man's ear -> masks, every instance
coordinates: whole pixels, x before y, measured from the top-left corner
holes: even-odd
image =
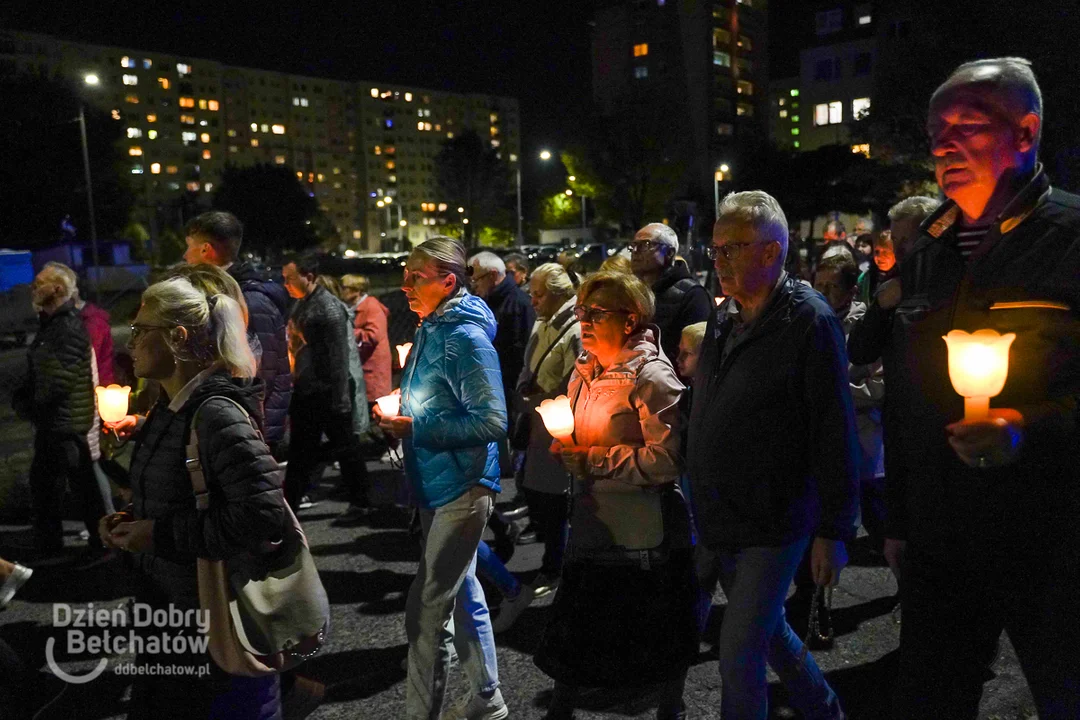
[[[628,334],[633,332],[633,330],[637,327],[639,318],[637,313],[631,313],[626,316],[626,322],[625,327]]]
[[[1017,127],[1017,150],[1026,153],[1030,151],[1036,146],[1037,140],[1041,126],[1041,117],[1034,113],[1029,113],[1019,120],[1020,121]]]
[[[183,345],[186,341],[188,339],[189,333],[187,328],[183,326],[175,326],[170,332],[170,334],[178,345]]]

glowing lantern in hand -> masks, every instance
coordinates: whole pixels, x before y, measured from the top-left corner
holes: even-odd
[[[392,394],[377,398],[376,401],[384,417],[391,417],[399,415],[400,411],[400,394]]]
[[[943,337],[948,347],[948,364],[950,379],[956,392],[965,398],[965,420],[978,420],[987,418],[989,413],[989,400],[1003,390],[1007,378],[1009,349],[1016,336],[1013,332],[1001,336],[995,330],[983,329],[970,334],[959,330],[953,330]]]
[[[399,357],[399,364],[401,368],[404,368],[408,356],[414,343],[409,342],[396,346]]]
[[[95,388],[97,397],[98,411],[101,418],[104,422],[116,423],[124,419],[128,413],[129,398],[131,387],[112,384],[106,387],[99,386]]]
[[[563,394],[555,398],[542,401],[536,410],[541,416],[545,426],[549,433],[563,444],[568,446],[573,445],[572,435],[574,431],[574,416],[568,397]]]

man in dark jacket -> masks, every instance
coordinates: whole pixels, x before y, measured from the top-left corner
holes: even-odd
[[[678,237],[672,228],[660,223],[651,223],[638,231],[629,247],[631,254],[631,264],[634,274],[652,289],[655,298],[656,314],[653,322],[660,328],[661,345],[672,364],[676,363],[682,330],[687,326],[707,319],[713,306],[707,291],[693,279],[685,264],[674,262],[678,251]]]
[[[890,536],[906,542],[903,557],[903,618],[895,718],[976,718],[985,677],[1003,628],[1009,632],[1041,718],[1080,718],[1080,666],[1074,655],[1080,641],[1080,490],[1076,480],[1080,454],[1077,407],[1080,394],[1080,198],[1052,188],[1036,156],[1042,127],[1041,93],[1027,60],[1003,57],[962,64],[931,97],[927,121],[938,182],[948,200],[922,224],[920,236],[903,262],[895,293],[881,287],[864,323],[871,337],[851,341],[855,361],[886,344],[898,360],[887,391],[903,421],[899,433],[887,435],[887,463],[899,456],[899,478],[888,466]],[[941,338],[952,330],[971,332],[985,328],[1015,334],[1007,379],[986,419],[965,419],[964,399],[951,387],[947,346]]]
[[[69,484],[76,497],[89,533],[91,548],[102,548],[96,525],[104,513],[103,501],[97,489],[87,437],[93,423],[95,411],[90,339],[74,306],[75,285],[72,276],[54,267],[45,267],[35,278],[31,286],[33,302],[41,315],[41,327],[28,353],[28,375],[12,397],[17,414],[32,421],[35,428],[34,455],[30,471],[30,481],[35,513],[35,544],[40,551],[53,552],[63,548],[62,513],[65,490]]]
[[[351,502],[359,508],[368,506],[368,478],[359,433],[367,428],[368,413],[362,369],[353,336],[351,320],[346,305],[314,281],[318,273],[318,261],[312,254],[289,260],[281,270],[289,295],[298,300],[289,322],[290,350],[295,362],[294,388],[290,408],[291,434],[288,465],[285,483],[286,498],[294,509],[298,507],[311,473],[318,464],[321,438],[325,432],[339,460],[343,483],[349,491]]]
[[[719,665],[724,687],[721,717],[766,717],[767,711],[766,659],[787,686],[793,704],[806,718],[843,718],[837,697],[785,619],[783,603],[794,574],[808,544],[814,581],[820,586],[834,585],[846,561],[845,542],[853,538],[858,495],[857,463],[858,447],[842,326],[820,294],[783,272],[788,236],[787,221],[776,200],[762,191],[729,194],[721,204],[710,251],[727,301],[710,314],[698,366],[689,426],[688,465],[702,552],[698,563],[704,587],[712,587],[718,577],[729,600],[719,640]]]
[[[284,287],[272,281],[266,273],[257,269],[250,261],[238,261],[244,228],[238,218],[227,212],[213,211],[199,215],[187,224],[185,261],[191,264],[206,263],[216,265],[227,271],[239,284],[249,310],[248,330],[257,338],[260,348],[258,376],[263,382],[265,393],[263,412],[266,442],[277,456],[279,443],[283,440],[292,389],[292,379],[287,351],[286,328],[288,297]]]

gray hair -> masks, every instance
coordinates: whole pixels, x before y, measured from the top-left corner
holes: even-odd
[[[654,241],[659,242],[671,248],[677,253],[679,246],[678,236],[675,231],[669,226],[662,223],[649,223],[637,232],[650,231]]]
[[[547,291],[558,297],[571,298],[576,292],[573,282],[564,268],[557,263],[544,263],[534,270],[531,277],[533,281],[541,282]]]
[[[785,214],[776,199],[764,191],[754,190],[728,194],[721,201],[719,205],[716,224],[738,224],[747,225],[753,228],[758,239],[778,243],[781,248],[781,262],[786,258],[789,230]]]
[[[54,282],[62,287],[63,293],[60,303],[62,304],[67,302],[76,296],[78,292],[77,281],[77,275],[70,267],[62,263],[54,261],[48,261],[43,267],[41,273],[48,271],[48,276],[52,282]]]
[[[506,276],[506,267],[504,261],[495,253],[488,251],[482,251],[472,256],[469,260],[469,264],[483,270],[495,272],[500,280]]]
[[[940,206],[941,202],[936,199],[925,196],[912,196],[902,200],[890,208],[887,214],[890,221],[915,219],[920,223]]]
[[[699,348],[703,341],[707,325],[707,321],[703,321],[685,326],[681,333],[681,338],[686,338],[695,350]]]
[[[931,106],[945,94],[958,88],[972,86],[989,90],[982,98],[986,105],[1016,120],[1029,113],[1042,117],[1042,94],[1029,60],[1019,57],[1000,57],[966,62],[957,67],[934,93],[930,101]],[[1042,128],[1040,123],[1039,133],[1035,138],[1036,149],[1039,142]]]
[[[465,248],[458,240],[445,236],[434,236],[417,245],[411,253],[427,258],[440,272],[455,276],[456,282],[455,290],[466,287],[468,274]]]
[[[185,327],[189,332],[185,347],[177,347],[169,340],[170,349],[177,358],[190,360],[221,361],[235,377],[251,378],[256,374],[256,362],[247,340],[245,325],[239,304],[226,294],[206,295],[184,277],[175,277],[151,285],[142,295],[143,304],[151,305],[165,323]]]

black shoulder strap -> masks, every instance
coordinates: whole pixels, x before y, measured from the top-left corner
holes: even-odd
[[[224,400],[236,406],[252,426],[261,439],[261,432],[245,408],[238,402],[225,396],[216,395],[210,397],[203,401],[193,414],[189,427],[189,436],[186,448],[186,458],[185,463],[192,483],[197,510],[207,510],[209,506],[209,496],[207,488],[206,476],[199,451],[199,443],[197,431],[197,421],[202,410],[209,401],[217,399]]]

